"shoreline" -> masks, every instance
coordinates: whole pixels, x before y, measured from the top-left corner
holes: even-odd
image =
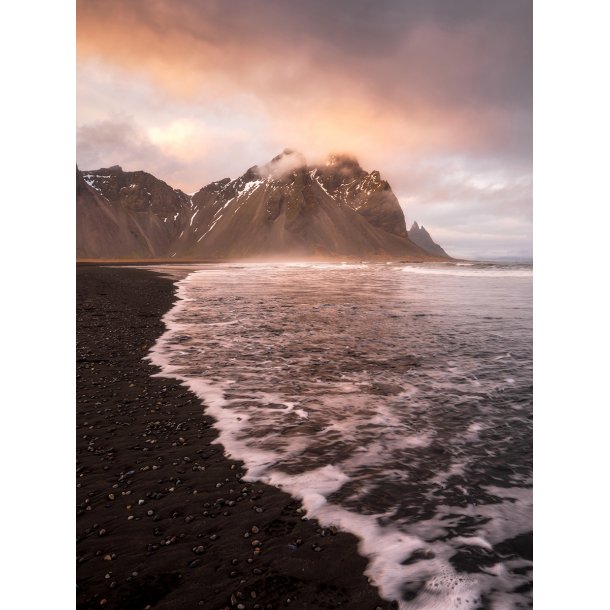
[[[77,264],[77,571],[77,608],[171,609],[186,608],[220,609],[225,608],[348,608],[357,610],[397,608],[396,602],[383,601],[363,573],[369,561],[358,554],[358,539],[350,534],[320,527],[316,520],[302,520],[298,501],[273,486],[243,481],[242,463],[224,457],[215,427],[200,400],[178,381],[164,377],[150,377],[160,369],[143,359],[165,329],[161,317],[175,304],[175,280],[145,269],[105,267],[99,263]]]
[[[372,254],[367,256],[345,255],[333,255],[329,256],[317,255],[309,255],[261,256],[222,258],[209,258],[205,259],[160,257],[156,258],[99,258],[77,257],[76,266],[101,266],[105,265],[120,266],[141,265],[139,266],[169,265],[173,264],[180,265],[202,265],[227,263],[242,264],[307,263],[359,263],[363,262],[372,263],[384,263],[388,262],[413,264],[438,263],[472,262],[465,259],[447,258],[430,255],[425,258],[391,257]]]

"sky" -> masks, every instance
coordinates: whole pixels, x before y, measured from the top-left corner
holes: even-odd
[[[355,154],[366,171],[377,169],[390,184],[403,209],[408,225],[417,219],[452,256],[479,258],[532,256],[532,0],[131,0],[77,0],[77,163],[82,170],[119,164],[126,170],[145,170],[190,194],[213,180],[238,177],[250,166],[263,164],[287,147],[302,152],[310,163],[321,162],[330,152]]]

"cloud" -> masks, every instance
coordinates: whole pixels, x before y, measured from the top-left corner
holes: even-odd
[[[275,157],[269,162],[264,165],[257,168],[259,175],[264,178],[270,177],[273,179],[279,179],[293,171],[307,166],[307,159],[300,153],[286,148],[283,152]]]
[[[137,129],[133,124],[119,118],[115,121],[108,120],[98,122],[80,127],[77,131],[78,162],[82,169],[94,169],[115,164],[119,164],[128,168],[146,168],[152,173],[162,167],[165,172],[177,169],[180,165],[180,161],[164,151],[153,143],[144,132]]]
[[[527,32],[528,14],[515,24],[509,11],[500,11],[494,2],[483,3],[475,13],[473,3],[466,3],[466,16],[447,10],[446,3],[427,3],[369,2],[298,3],[272,2],[152,2],[109,0],[78,3],[78,57],[99,57],[136,72],[148,74],[163,90],[180,99],[225,97],[248,91],[261,100],[279,130],[291,134],[312,136],[323,144],[337,150],[348,138],[349,144],[365,150],[374,134],[380,140],[400,141],[411,150],[439,146],[482,149],[491,146],[518,147],[530,129],[529,109],[531,98],[531,55]],[[359,131],[369,136],[359,143],[354,134]]]
[[[125,171],[145,170],[162,179],[172,186],[181,188],[187,192],[194,192],[220,175],[227,176],[227,163],[224,154],[218,154],[214,145],[221,139],[230,154],[236,155],[243,146],[242,135],[238,132],[218,134],[213,128],[207,130],[205,124],[187,120],[177,120],[145,127],[130,117],[116,117],[112,119],[84,125],[77,129],[77,164],[84,169],[93,169],[119,164]],[[207,168],[207,172],[202,172],[202,165]]]
[[[178,158],[188,161],[197,153],[199,146],[201,146],[200,126],[192,120],[186,119],[180,119],[169,122],[171,123],[161,126],[152,126],[147,129],[148,138],[156,145],[166,150]]]
[[[448,202],[454,187],[453,203],[466,202],[467,179],[444,183],[443,176],[454,173],[451,160],[460,158],[461,171],[470,176],[502,174],[498,185],[510,184],[531,173],[531,104],[532,94],[531,3],[526,0],[460,0],[347,0],[298,2],[229,0],[180,0],[77,0],[78,97],[80,136],[78,156],[92,157],[94,144],[85,142],[87,130],[124,112],[137,121],[139,143],[126,142],[133,154],[142,153],[141,168],[155,156],[163,178],[179,180],[176,186],[192,190],[211,180],[240,174],[254,164],[263,164],[286,146],[303,152],[310,161],[321,159],[330,151],[344,151],[356,155],[366,169],[378,169],[414,208],[427,214],[428,203]],[[478,205],[494,210],[499,222],[512,214],[511,205],[526,209],[532,199],[525,186],[519,203],[500,203],[492,188],[476,189]],[[119,152],[119,147],[98,138],[95,145],[105,147],[104,158]],[[438,173],[433,179],[415,179],[424,166]]]
[[[493,163],[480,167],[473,167],[461,159],[440,159],[423,165],[414,164],[406,168],[401,182],[394,187],[409,225],[414,220],[421,221],[432,234],[452,255],[465,258],[472,257],[507,256],[511,254],[522,256],[532,256],[532,188],[531,175],[526,171],[519,173],[518,168],[506,168],[502,171]]]

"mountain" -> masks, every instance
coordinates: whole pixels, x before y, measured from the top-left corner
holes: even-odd
[[[444,251],[442,247],[433,241],[430,235],[423,225],[419,226],[417,222],[414,222],[408,232],[408,236],[410,240],[431,255],[439,257],[450,258],[448,254]]]
[[[382,199],[386,183],[372,179],[356,165],[353,176],[338,168],[334,171],[332,165],[308,167],[303,156],[287,149],[262,167],[252,167],[238,179],[231,181],[227,179],[206,186],[193,196],[193,205],[198,211],[190,233],[182,238],[179,248],[183,254],[200,258],[240,258],[284,256],[295,257],[332,256],[373,257],[410,257],[414,260],[423,260],[427,254],[409,241],[396,218],[388,231],[383,228],[391,223],[382,215],[390,205]],[[367,176],[370,185],[366,192],[349,191],[351,183],[356,179],[358,185],[367,184]],[[395,199],[396,210],[404,221],[400,207]],[[379,217],[374,216],[374,205],[379,209]]]
[[[414,261],[433,260],[432,256],[409,238],[401,208],[389,185],[376,171],[367,174],[352,157],[333,155],[325,165],[309,166],[299,153],[287,150],[264,165],[252,167],[234,181],[228,178],[208,184],[190,196],[145,172],[125,172],[119,166],[81,173],[77,167],[77,256],[81,258],[147,258],[218,259],[292,257],[321,257],[389,258]]]
[[[186,194],[169,186],[164,182],[143,171],[124,172],[119,165],[94,171],[82,172],[76,168],[76,212],[77,258],[161,258],[171,256],[179,232],[185,229],[192,202]]]
[[[325,165],[316,169],[316,175],[328,193],[337,201],[359,213],[374,226],[387,232],[403,237],[407,236],[404,215],[397,199],[386,180],[382,180],[378,171],[368,173],[362,169],[355,158],[345,155],[331,155]]]

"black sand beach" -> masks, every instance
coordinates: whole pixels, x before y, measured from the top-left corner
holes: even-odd
[[[77,265],[77,546],[77,608],[157,609],[289,608],[293,609],[344,608],[359,610],[397,607],[382,600],[363,574],[367,561],[357,554],[357,540],[353,535],[322,529],[315,520],[302,520],[297,502],[273,487],[243,482],[241,464],[224,458],[222,446],[213,443],[217,435],[199,400],[175,380],[150,377],[157,369],[142,359],[164,330],[161,317],[175,301],[173,282],[149,270]]]

